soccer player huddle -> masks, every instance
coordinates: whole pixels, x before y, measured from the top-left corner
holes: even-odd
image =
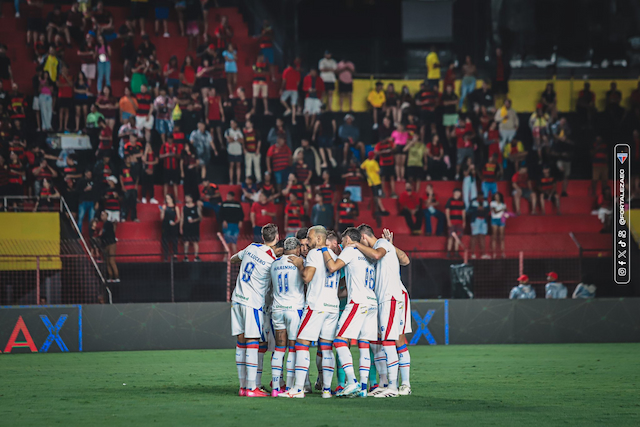
[[[319,225],[304,229],[280,243],[277,226],[268,223],[262,229],[263,244],[253,243],[232,257],[230,262],[241,264],[232,298],[231,319],[232,335],[237,336],[236,357],[241,396],[262,397],[270,395],[262,385],[262,363],[267,349],[273,350],[271,362],[272,371],[271,396],[287,398],[303,398],[312,391],[309,379],[310,345],[317,343],[318,350],[316,358],[318,377],[315,388],[322,391],[322,398],[341,397],[394,397],[411,394],[410,381],[410,355],[406,344],[405,333],[411,333],[410,304],[408,293],[401,280],[400,267],[410,263],[408,256],[393,245],[393,233],[384,230],[382,238],[376,238],[372,228],[366,224],[346,229],[342,234],[342,242],[338,245],[338,236]],[[359,351],[359,378],[356,377],[349,345],[356,340]],[[339,385],[333,393],[331,385],[336,365],[333,347],[338,356]],[[371,370],[371,358],[379,378]],[[399,372],[403,381],[399,385]]]

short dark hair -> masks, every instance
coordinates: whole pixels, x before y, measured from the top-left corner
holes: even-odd
[[[338,243],[341,239],[341,234],[333,230],[328,230],[327,233],[327,240],[336,240]]]
[[[273,224],[274,223],[270,223],[263,226],[261,231],[262,237],[265,243],[274,241],[276,237],[278,234],[278,230],[277,225]]]
[[[361,232],[357,229],[354,227],[348,227],[342,234],[343,236],[347,236],[354,242],[359,242],[361,238]]]
[[[301,227],[296,233],[295,237],[299,240],[306,239],[307,237],[308,232],[308,228],[306,227]]]
[[[357,229],[360,233],[370,237],[375,237],[375,235],[373,229],[373,228],[366,224],[361,224],[361,225],[357,227]]]

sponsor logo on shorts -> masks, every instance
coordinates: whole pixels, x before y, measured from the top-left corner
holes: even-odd
[[[339,305],[336,305],[324,303],[323,304],[324,307],[333,308],[339,308]]]

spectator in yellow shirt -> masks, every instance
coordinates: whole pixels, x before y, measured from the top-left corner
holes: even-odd
[[[378,128],[378,120],[379,112],[381,115],[382,108],[386,102],[386,98],[385,94],[383,90],[383,83],[379,80],[375,85],[375,89],[370,92],[367,98],[367,102],[372,106],[373,112],[373,128],[374,130]]]
[[[380,174],[380,168],[379,164],[375,158],[375,152],[372,151],[368,153],[368,159],[361,164],[361,168],[365,171],[366,178],[372,194],[373,199],[372,201],[373,205],[372,208],[375,212],[377,208],[377,214],[383,216],[388,216],[389,212],[385,211],[381,198],[383,195]]]
[[[433,44],[430,49],[430,53],[426,56],[427,76],[427,83],[428,87],[432,87],[436,85],[439,85],[439,81],[441,77],[440,62],[438,55],[436,51],[436,48]]]

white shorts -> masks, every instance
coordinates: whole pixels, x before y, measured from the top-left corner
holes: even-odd
[[[142,129],[152,130],[153,129],[154,121],[154,116],[150,116],[146,115],[148,116],[136,116],[136,127]]]
[[[288,98],[289,99],[291,103],[294,107],[297,103],[298,99],[298,91],[296,90],[284,90],[282,94],[280,100],[286,102]]]
[[[107,220],[111,222],[120,222],[120,211],[106,210],[105,210],[107,214]]]
[[[322,311],[323,312],[314,311],[308,308],[306,308],[303,313],[299,331],[298,329],[297,339],[308,341],[318,341],[319,338],[330,341],[334,341],[339,313]]]
[[[272,312],[272,323],[275,330],[286,330],[287,336],[287,340],[295,341],[297,338],[298,331],[300,324],[303,310],[278,310]]]
[[[412,321],[411,304],[410,299],[408,293],[403,291],[404,301],[404,308],[403,306],[405,316],[404,319],[404,323],[403,328],[400,333],[403,334],[412,333]]]
[[[276,340],[275,342],[275,332],[273,323],[272,318],[272,313],[268,312],[265,312],[263,318],[263,326],[262,330],[263,334],[261,338],[261,342],[266,342],[268,346],[267,351],[273,352],[275,349]]]
[[[316,98],[305,98],[304,107],[303,113],[307,114],[316,115],[321,113],[321,111],[322,103],[320,99]]]
[[[38,96],[34,96],[33,99],[32,106],[32,110],[35,111],[40,111],[40,107],[39,98]]]
[[[91,79],[91,80],[95,79],[96,75],[96,68],[97,68],[95,63],[83,63],[85,64],[81,64],[81,70],[87,79]]]
[[[262,309],[256,309],[233,301],[231,311],[231,331],[233,336],[244,334],[245,338],[262,339],[262,329],[264,314]]]
[[[336,336],[349,339],[357,339],[371,341],[377,340],[378,335],[377,331],[378,315],[376,306],[364,306],[352,303],[348,303],[339,319]]]
[[[394,341],[398,340],[400,334],[404,327],[405,319],[404,308],[404,302],[393,299],[391,300],[380,303],[378,307],[379,315],[379,331],[381,340],[386,341]]]

